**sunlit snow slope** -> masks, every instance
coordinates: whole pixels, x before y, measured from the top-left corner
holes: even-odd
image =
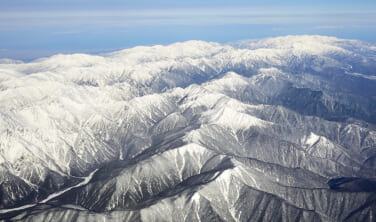
[[[224,45],[211,42],[191,41],[164,46],[137,47],[103,55],[57,55],[25,63],[9,60],[1,60],[0,67],[0,219],[31,221],[313,221],[374,221],[376,213],[376,45],[359,41],[320,36],[288,36],[268,39],[241,41]]]

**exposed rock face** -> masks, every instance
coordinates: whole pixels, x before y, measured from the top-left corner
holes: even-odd
[[[372,221],[376,216],[376,46],[363,42],[319,36],[289,36],[280,38],[244,41],[228,45],[196,41],[178,43],[167,46],[138,47],[100,56],[79,54],[55,56],[26,63],[0,63],[0,208],[0,219],[35,221],[98,221],[102,220],[125,221]]]

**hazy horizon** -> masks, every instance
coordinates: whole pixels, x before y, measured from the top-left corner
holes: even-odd
[[[91,1],[84,0],[74,1],[56,1],[37,0],[32,2],[27,0],[13,1],[0,0],[0,58],[28,60],[60,53],[88,53],[93,54],[112,51],[142,45],[171,44],[169,43],[191,40],[213,41],[223,43],[245,39],[257,39],[271,37],[291,35],[321,35],[372,42],[376,42],[376,3],[368,0],[360,1],[355,4],[348,0],[343,1],[339,4],[334,1],[309,1],[301,2],[293,0],[283,1],[269,0],[265,1],[257,0],[252,2],[240,0],[229,2],[219,0],[180,2],[164,0],[153,1],[147,0],[135,2],[129,1],[110,0],[105,2],[97,0]]]

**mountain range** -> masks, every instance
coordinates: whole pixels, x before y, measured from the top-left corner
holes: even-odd
[[[142,46],[100,55],[75,54],[69,55],[57,55],[28,62],[5,59],[0,60],[0,219],[16,221],[292,221],[374,221],[376,217],[376,44],[324,36],[286,36],[256,40],[246,40],[224,44],[200,41],[190,41],[168,45]]]

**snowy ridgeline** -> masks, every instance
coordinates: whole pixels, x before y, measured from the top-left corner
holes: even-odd
[[[367,201],[375,195],[368,187],[376,177],[376,108],[376,47],[370,43],[319,36],[289,36],[277,38],[241,41],[226,45],[210,42],[192,41],[165,46],[137,47],[103,55],[58,55],[25,63],[9,60],[0,60],[0,187],[2,194],[0,201],[0,217],[35,221],[56,219],[67,220],[120,220],[126,217],[130,220],[156,221],[163,220],[180,221],[211,220],[238,221],[261,220],[267,221],[279,219],[319,221],[369,219],[375,216],[375,202]],[[357,180],[340,180],[337,191],[332,191],[326,182],[341,177],[357,178]]]

